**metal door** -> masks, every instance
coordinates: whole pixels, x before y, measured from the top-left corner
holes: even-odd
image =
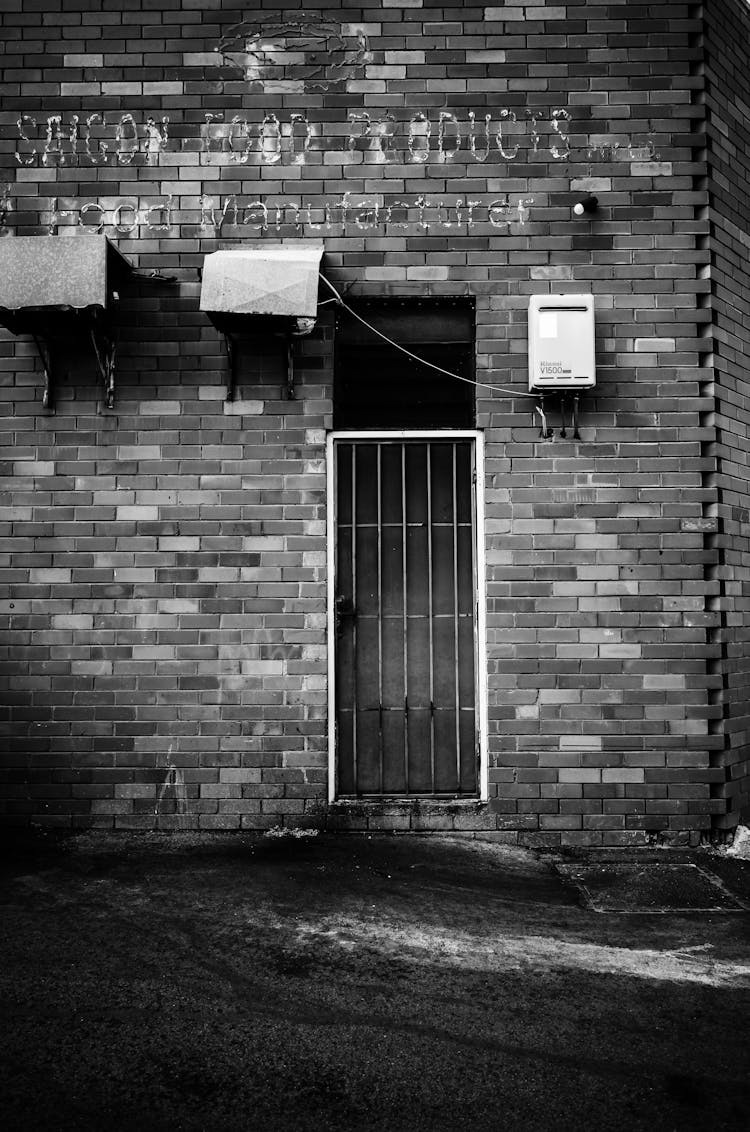
[[[476,568],[475,447],[473,438],[443,434],[440,439],[408,438],[337,439],[334,444],[335,545],[334,549],[336,796],[401,796],[476,795],[478,791],[478,742],[476,680],[477,601]]]

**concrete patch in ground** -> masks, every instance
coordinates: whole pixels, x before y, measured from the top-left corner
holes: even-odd
[[[747,906],[725,886],[721,880],[694,863],[634,863],[561,864],[556,867],[559,874],[577,888],[584,906],[601,913],[640,914],[725,913],[747,911]]]

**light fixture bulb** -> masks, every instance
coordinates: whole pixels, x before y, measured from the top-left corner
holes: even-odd
[[[592,195],[588,195],[575,203],[572,211],[575,216],[580,217],[588,213],[593,213],[597,211],[598,205],[598,200],[596,196]]]

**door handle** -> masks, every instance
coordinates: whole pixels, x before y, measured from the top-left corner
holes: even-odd
[[[336,636],[340,637],[343,631],[343,618],[349,616],[354,616],[354,608],[350,599],[343,595],[338,595],[335,600],[335,628]]]

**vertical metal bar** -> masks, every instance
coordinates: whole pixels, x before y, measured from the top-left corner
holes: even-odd
[[[376,520],[377,526],[377,563],[376,567],[377,589],[378,649],[378,746],[379,768],[379,793],[383,795],[384,789],[383,709],[383,614],[382,591],[382,441],[376,444],[377,510]]]
[[[433,794],[436,788],[435,775],[435,744],[434,667],[433,617],[432,542],[432,484],[431,445],[429,440],[426,444],[427,514],[427,552],[429,649],[428,659],[429,667],[430,729],[430,758],[431,790]]]
[[[472,487],[470,498],[471,502],[471,539],[472,603],[474,649],[473,653],[474,675],[474,716],[475,774],[481,779],[480,759],[486,757],[480,742],[483,710],[481,706],[483,693],[480,689],[480,673],[486,663],[480,650],[485,650],[484,613],[480,615],[480,562],[484,563],[484,553],[480,561],[479,547],[484,551],[484,531],[480,527],[480,513],[483,521],[483,499],[481,509],[478,501],[479,481],[479,453],[478,442],[476,441],[470,446]],[[480,792],[483,787],[483,781],[479,781]],[[484,568],[482,564],[482,580]],[[483,593],[481,599],[485,600]]]
[[[225,398],[227,402],[233,401],[235,396],[237,369],[237,361],[235,347],[233,340],[229,334],[224,334],[229,366],[229,374]]]
[[[43,367],[45,378],[43,397],[43,407],[54,410],[52,371],[53,370],[52,355],[52,348],[50,344],[44,340],[41,336],[33,335],[34,341]]]
[[[353,442],[351,448],[351,538],[352,604],[353,611],[352,622],[352,656],[353,660],[352,685],[352,744],[353,774],[354,792],[358,794],[358,764],[357,731],[358,722],[357,687],[358,658],[357,653],[357,559],[356,536],[356,514],[357,480],[356,476],[357,444]]]
[[[329,434],[326,443],[327,512],[326,516],[327,538],[327,625],[328,647],[328,785],[327,794],[328,802],[334,802],[340,787],[341,775],[340,758],[340,716],[339,709],[342,692],[339,678],[338,645],[336,630],[336,593],[340,575],[338,554],[339,544],[337,533],[339,513],[338,470],[339,447],[334,437]]]
[[[454,642],[455,674],[455,729],[457,790],[461,788],[461,737],[460,724],[459,637],[459,620],[458,597],[459,590],[458,569],[458,535],[459,531],[457,509],[458,502],[457,483],[457,444],[454,440],[452,447],[452,495],[453,517],[453,572],[454,594]]]
[[[287,374],[286,379],[287,395],[287,399],[291,400],[295,399],[295,347],[294,349],[295,337],[289,336],[287,344]]]
[[[401,495],[402,517],[402,607],[403,629],[403,670],[404,692],[404,715],[403,719],[404,735],[404,761],[405,791],[409,793],[409,747],[408,724],[408,627],[407,604],[407,514],[406,491],[406,443],[402,442],[401,449]]]

